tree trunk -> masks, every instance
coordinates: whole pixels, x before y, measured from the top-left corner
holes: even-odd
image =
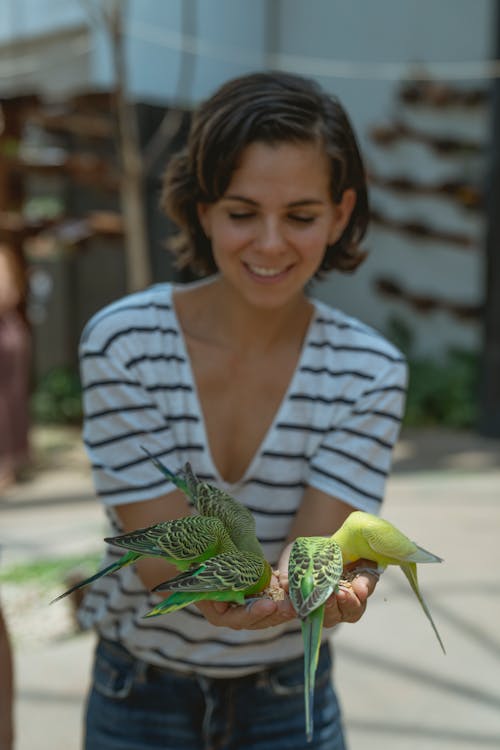
[[[110,18],[110,32],[115,75],[115,90],[118,127],[119,151],[121,162],[121,197],[124,228],[127,276],[127,287],[130,292],[143,289],[150,284],[152,279],[147,227],[145,212],[143,170],[135,108],[127,99],[125,48],[123,34],[123,20],[126,9],[125,0],[120,0],[114,3]]]

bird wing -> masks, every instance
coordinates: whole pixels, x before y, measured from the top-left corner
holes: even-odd
[[[221,554],[207,560],[196,568],[177,576],[161,585],[154,590],[171,590],[196,591],[203,592],[228,590],[241,591],[253,591],[262,582],[261,588],[265,588],[271,577],[271,569],[268,563],[262,558],[255,554],[236,551]]]
[[[362,536],[369,547],[375,554],[376,558],[381,557],[389,559],[397,563],[412,560],[418,549],[417,545],[395,527],[389,522],[379,518],[375,518],[361,527]]]
[[[289,562],[289,594],[293,605],[299,617],[303,618],[324,603],[336,588],[343,569],[341,548],[333,539],[322,537],[297,537],[292,546]]]
[[[138,552],[146,555],[163,555],[163,550],[158,544],[159,538],[164,534],[168,533],[170,522],[162,522],[149,527],[141,528],[135,530],[124,534],[113,537],[107,537],[103,540],[113,545]]]
[[[164,556],[177,560],[196,559],[208,552],[215,554],[224,547],[233,546],[225,528],[219,519],[196,516],[188,516],[183,518],[171,520],[115,537],[106,538],[106,542],[147,555]]]
[[[252,511],[224,490],[205,481],[200,481],[194,473],[189,463],[186,463],[182,472],[196,508],[201,515],[219,518],[224,524],[237,548],[243,551],[250,552],[263,556],[263,552],[255,531],[255,520]]]

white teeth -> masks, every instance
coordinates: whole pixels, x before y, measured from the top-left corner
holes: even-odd
[[[268,268],[250,265],[249,264],[249,269],[256,275],[269,277],[279,275],[282,271],[282,269]]]

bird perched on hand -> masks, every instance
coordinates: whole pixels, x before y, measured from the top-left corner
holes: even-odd
[[[145,452],[156,467],[187,495],[201,517],[214,517],[221,521],[226,529],[233,545],[233,549],[227,548],[223,553],[214,556],[199,565],[157,586],[154,591],[172,590],[172,594],[153,608],[145,617],[151,617],[175,611],[197,601],[206,600],[231,602],[237,604],[245,603],[246,598],[258,594],[268,587],[272,576],[272,569],[264,557],[262,549],[255,532],[255,520],[250,510],[225,491],[197,478],[190,465],[186,463],[182,471],[174,474],[162,462],[143,447]]]
[[[304,694],[307,742],[313,741],[313,710],[315,675],[317,667],[324,617],[325,603],[332,593],[338,591],[340,578],[343,570],[342,552],[338,544],[330,537],[298,537],[293,543],[290,554],[288,568],[289,596],[300,620],[304,647]]]
[[[343,560],[345,564],[361,559],[374,560],[382,570],[389,565],[398,565],[408,579],[409,583],[432,627],[442,649],[446,653],[442,640],[419,588],[417,576],[417,563],[442,563],[442,559],[419,546],[388,521],[366,512],[356,511],[350,514],[338,531],[333,534],[333,540],[337,542],[342,550]]]
[[[205,600],[229,602],[242,605],[248,597],[260,594],[270,584],[272,573],[271,565],[259,554],[238,550],[233,544],[233,549],[210,558],[199,565],[155,587],[153,591],[170,590],[174,592],[145,615],[145,617],[151,617],[175,611],[197,601]]]
[[[172,481],[192,502],[195,508],[200,515],[220,518],[227,530],[232,540],[238,549],[254,553],[263,557],[263,551],[255,533],[255,520],[250,510],[225,491],[197,478],[189,463],[186,463],[183,470],[177,473],[173,473],[157,458],[142,445],[144,451],[158,470]]]
[[[51,603],[55,602],[84,587],[105,575],[112,573],[145,557],[161,557],[168,563],[172,563],[179,571],[185,571],[195,564],[202,562],[208,558],[234,546],[224,525],[217,517],[192,516],[165,521],[152,526],[114,537],[105,538],[106,542],[129,550],[115,562],[98,571],[93,575],[77,583],[56,598]]]

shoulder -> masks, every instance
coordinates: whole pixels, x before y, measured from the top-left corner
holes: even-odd
[[[144,290],[125,296],[103,308],[90,319],[84,328],[81,336],[80,345],[81,351],[94,350],[104,353],[111,344],[127,335],[139,334],[145,331],[154,330],[159,327],[173,324],[174,317],[172,306],[172,285],[167,283],[155,285]]]
[[[318,348],[322,347],[335,353],[337,357],[351,358],[355,360],[374,359],[391,363],[405,365],[405,359],[400,350],[383,336],[380,332],[354,317],[319,300],[312,299],[316,311],[311,339],[311,343]]]

